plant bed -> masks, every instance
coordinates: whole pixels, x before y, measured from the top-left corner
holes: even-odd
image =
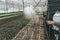
[[[11,12],[13,13],[11,13],[10,12],[11,15],[1,16],[0,17],[0,25],[4,24],[11,21],[17,19],[15,18],[22,17],[23,16],[23,12],[19,12],[20,13],[18,14],[20,15],[13,15],[11,14],[15,14],[19,13],[18,12]],[[2,15],[7,13],[5,13],[1,13],[3,14],[0,13]],[[8,15],[9,13],[8,14],[7,12]]]
[[[12,20],[12,21],[2,25],[0,25],[0,40],[10,40],[14,37],[15,37],[16,34],[25,26],[26,26],[26,24],[30,21],[24,17],[17,17],[17,18]]]

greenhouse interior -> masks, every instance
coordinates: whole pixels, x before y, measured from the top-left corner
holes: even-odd
[[[0,40],[60,40],[60,0],[0,0]]]

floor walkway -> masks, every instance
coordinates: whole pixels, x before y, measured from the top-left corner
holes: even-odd
[[[47,40],[46,36],[45,27],[43,25],[43,20],[39,20],[41,21],[37,24],[32,23],[34,22],[30,22],[30,23],[25,26],[27,27],[25,27],[21,30],[20,31],[12,40]]]

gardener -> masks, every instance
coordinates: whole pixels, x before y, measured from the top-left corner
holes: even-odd
[[[52,25],[53,25],[52,29],[53,29],[54,34],[56,38],[55,40],[60,40],[59,37],[60,39],[60,12],[58,11],[57,10],[53,17],[53,21],[49,20],[48,19],[47,24]]]

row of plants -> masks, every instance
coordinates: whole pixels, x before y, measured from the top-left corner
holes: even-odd
[[[18,32],[25,26],[26,26],[26,24],[30,21],[23,16],[19,16],[19,17],[12,21],[8,23],[1,25],[0,26],[0,40],[10,40],[17,35]]]
[[[20,12],[12,12],[4,13],[0,13],[0,20],[9,18],[22,15],[23,12],[22,11]]]

